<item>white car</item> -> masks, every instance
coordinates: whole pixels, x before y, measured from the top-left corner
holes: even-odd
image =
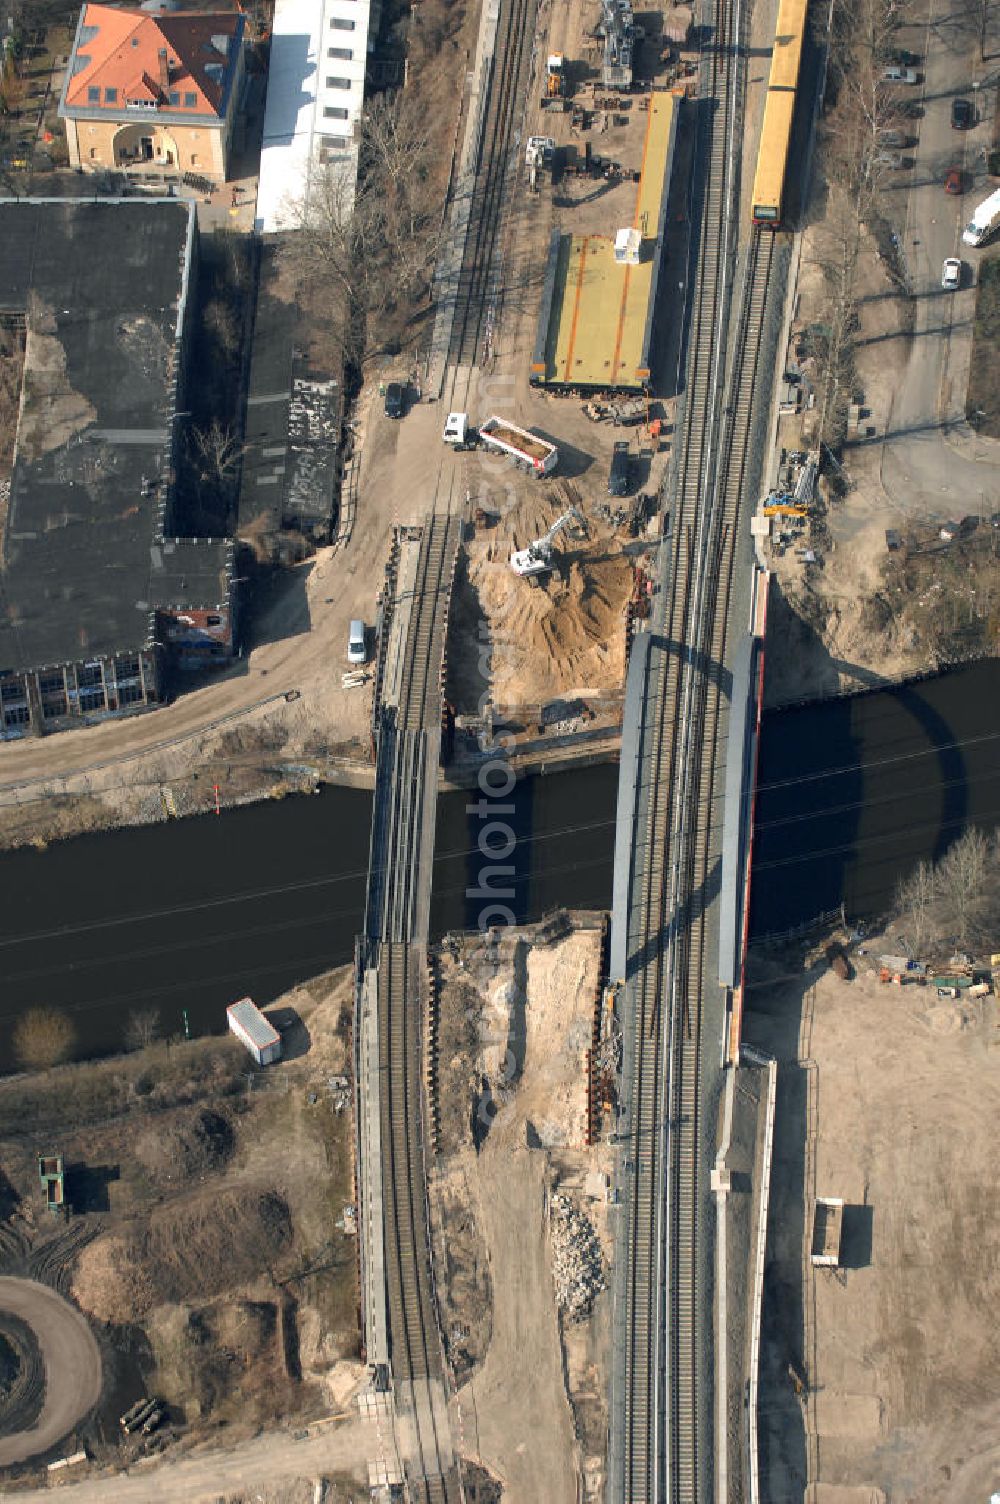
[[[954,290],[959,288],[961,283],[962,263],[959,258],[947,258],[943,264],[941,283],[942,288],[946,290]]]
[[[918,73],[914,69],[900,66],[890,66],[883,69],[882,77],[884,81],[891,83],[899,83],[909,85],[916,85],[919,81]]]

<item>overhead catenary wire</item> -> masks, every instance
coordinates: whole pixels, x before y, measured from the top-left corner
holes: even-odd
[[[0,950],[134,924],[181,917],[186,914],[231,907],[350,882],[363,882],[368,876],[368,867],[196,901],[28,932],[0,938]],[[777,828],[915,797],[938,790],[989,782],[1000,775],[1000,769],[976,778],[942,781],[916,790],[907,788],[875,799],[868,797],[838,805],[755,822],[756,833]],[[550,831],[515,836],[514,851],[550,842],[614,829],[616,821],[610,818],[562,825]],[[1000,733],[960,740],[914,753],[839,766],[834,772],[841,774],[885,766],[938,752],[1000,739]],[[859,838],[833,846],[807,849],[790,857],[753,862],[755,872],[850,851],[858,846]],[[434,864],[438,868],[449,862],[477,856],[488,865],[491,860],[476,844],[435,853]],[[514,880],[521,882],[599,864],[602,859],[549,866]],[[759,784],[756,795],[783,789],[829,775],[820,773]],[[915,830],[949,829],[969,823],[966,818],[928,822],[916,827],[909,816],[897,827]],[[860,844],[884,844],[892,832],[862,839]],[[1000,811],[980,812],[979,819],[1000,819]],[[355,908],[327,913],[330,918],[356,913]],[[439,898],[462,890],[434,890]]]

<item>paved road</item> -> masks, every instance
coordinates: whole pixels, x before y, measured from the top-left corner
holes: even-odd
[[[36,1335],[44,1363],[46,1390],[42,1411],[34,1428],[0,1439],[0,1467],[20,1463],[47,1450],[65,1436],[98,1402],[102,1381],[100,1350],[86,1321],[78,1311],[51,1288],[33,1281],[6,1276],[0,1278],[0,1308],[22,1319]]]
[[[155,1499],[158,1504],[215,1504],[219,1497],[234,1491],[261,1489],[302,1479],[318,1479],[326,1474],[364,1470],[369,1459],[379,1457],[379,1440],[373,1422],[354,1416],[336,1427],[297,1442],[287,1433],[266,1434],[235,1445],[227,1451],[215,1449],[150,1466],[139,1466],[128,1473],[88,1478],[62,1486],[57,1496],[68,1504],[148,1504]],[[23,1504],[51,1503],[53,1491],[45,1488],[0,1495]]]
[[[983,149],[989,142],[995,87],[974,94],[972,83],[987,71],[978,61],[978,39],[972,14],[953,9],[942,0],[921,0],[913,9],[913,21],[899,31],[900,44],[922,56],[923,85],[900,92],[923,105],[924,117],[911,125],[919,140],[912,153],[916,163],[911,173],[899,174],[899,192],[907,195],[902,251],[916,297],[915,326],[907,366],[893,396],[881,466],[882,482],[894,501],[907,512],[945,516],[980,511],[980,494],[993,488],[988,465],[1000,463],[1000,447],[978,439],[964,421],[978,266],[984,252],[961,245],[961,232],[974,207],[992,188],[985,176]],[[977,101],[980,119],[974,131],[956,132],[950,125],[951,101],[957,95]],[[942,263],[948,256],[959,256],[965,264],[961,291],[948,293],[941,288]],[[967,190],[962,197],[948,197],[943,190],[944,176],[952,166],[963,168]]]

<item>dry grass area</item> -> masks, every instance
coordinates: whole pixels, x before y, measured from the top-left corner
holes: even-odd
[[[892,936],[865,942],[872,956],[854,955],[857,978],[845,984],[801,950],[753,955],[747,1037],[780,1060],[762,1371],[762,1493],[769,1499],[808,1497],[820,1504],[867,1504],[877,1500],[929,1504],[988,1499],[1000,1476],[997,1393],[1000,1370],[994,1333],[1000,1263],[998,1196],[992,1135],[982,1130],[1000,1111],[1000,1012],[995,998],[945,1000],[932,987],[880,985],[874,969],[879,951],[893,948]],[[841,1270],[812,1269],[807,1256],[815,1196],[840,1196],[846,1202]],[[805,1381],[805,1395],[797,1398],[788,1365]]]
[[[430,1198],[439,1296],[449,1357],[459,1383],[467,1452],[502,1483],[505,1504],[576,1504],[578,1497],[599,1498],[603,1487],[609,1311],[607,1292],[598,1294],[591,1313],[575,1322],[558,1310],[554,1280],[550,1201],[556,1190],[571,1197],[597,1229],[606,1266],[610,1253],[606,1207],[587,1193],[589,1172],[608,1168],[605,1148],[586,1148],[586,1063],[600,964],[600,929],[546,930],[539,926],[505,935],[494,951],[478,936],[455,940],[440,962],[439,1076],[443,1101],[442,1149],[430,1176]]]
[[[966,406],[967,416],[980,433],[992,438],[1000,438],[1000,324],[1000,257],[995,255],[982,258],[979,264],[973,346]]]
[[[882,589],[869,595],[862,605],[862,618],[873,638],[903,636],[931,665],[996,653],[1000,638],[1000,574],[997,567],[1000,533],[986,524],[950,543],[940,541],[937,527],[913,527],[900,550],[886,555],[881,568]]]
[[[349,1072],[350,977],[345,969],[297,988],[270,1010],[283,1026],[286,1059],[247,1080],[248,1056],[233,1039],[204,1039],[169,1047],[161,1044],[124,1056],[0,1082],[0,1156],[5,1176],[0,1207],[0,1265],[7,1271],[40,1261],[52,1279],[66,1282],[78,1304],[100,1324],[112,1349],[134,1349],[149,1392],[162,1396],[196,1439],[199,1424],[253,1426],[292,1415],[310,1416],[345,1407],[361,1377],[356,1319],[356,1243],[338,1222],[354,1194],[350,1096],[331,1082]],[[39,1145],[65,1157],[69,1229],[43,1214],[35,1158]]]
[[[12,325],[0,322],[0,481],[8,481],[13,462],[25,351],[24,331]],[[0,522],[5,522],[7,509],[4,505]]]

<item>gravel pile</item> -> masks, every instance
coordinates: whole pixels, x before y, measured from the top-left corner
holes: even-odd
[[[601,1249],[594,1227],[584,1213],[565,1195],[556,1192],[551,1198],[551,1231],[553,1254],[553,1270],[558,1307],[573,1321],[580,1321],[590,1313],[597,1294],[606,1287]]]

